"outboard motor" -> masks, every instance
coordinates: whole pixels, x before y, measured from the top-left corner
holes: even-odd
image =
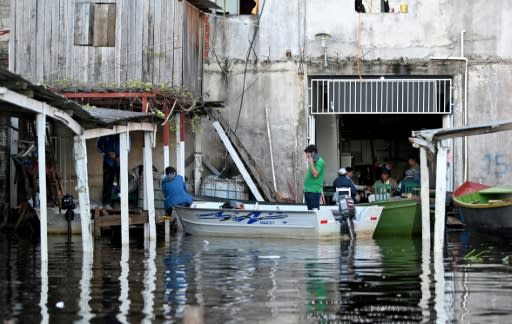
[[[61,204],[61,209],[65,210],[65,217],[67,221],[68,227],[68,240],[70,240],[71,236],[72,229],[71,228],[71,223],[74,219],[74,214],[75,204],[72,196],[68,194],[67,194],[62,197]]]
[[[353,200],[350,196],[339,195],[337,199],[338,209],[340,217],[339,220],[341,224],[341,232],[348,232],[351,239],[354,239],[356,235],[354,230],[353,219],[355,216],[355,208]]]

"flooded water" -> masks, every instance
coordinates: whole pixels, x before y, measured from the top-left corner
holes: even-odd
[[[63,323],[80,322],[103,323],[177,323],[199,318],[205,323],[238,323],[419,322],[512,323],[512,244],[510,239],[481,236],[463,231],[448,233],[445,253],[436,265],[435,255],[426,252],[419,241],[407,239],[357,240],[353,243],[343,240],[322,241],[210,238],[175,235],[167,241],[161,239],[154,245],[137,241],[134,234],[129,247],[121,247],[117,239],[104,238],[96,240],[94,254],[82,254],[80,237],[75,235],[69,243],[66,236],[49,236],[49,262],[41,265],[38,245],[12,234],[0,233],[0,318],[5,323]]]

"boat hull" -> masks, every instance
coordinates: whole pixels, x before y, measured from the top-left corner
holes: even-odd
[[[512,188],[496,186],[483,189],[463,195],[457,196],[453,198],[454,204],[458,209],[461,220],[469,229],[477,231],[504,232],[509,232],[512,228]]]
[[[408,237],[412,237],[417,235],[421,235],[421,210],[420,203],[414,199],[399,199],[395,200],[391,200],[375,202],[360,205],[375,205],[383,207],[383,210],[379,221],[373,235],[374,238],[388,237],[393,236]]]
[[[292,238],[309,239],[337,238],[343,236],[340,232],[340,223],[335,219],[334,214],[338,209],[333,207],[325,208],[315,211],[308,211],[305,205],[245,205],[246,210],[220,209],[218,203],[206,202],[194,203],[191,207],[176,207],[176,212],[185,232],[194,235],[252,237]],[[371,237],[379,221],[382,208],[378,206],[356,209],[354,224],[356,235]]]
[[[474,208],[459,206],[459,213],[461,217],[461,221],[470,229],[479,231],[502,232],[510,232],[512,229],[512,205],[503,206]]]

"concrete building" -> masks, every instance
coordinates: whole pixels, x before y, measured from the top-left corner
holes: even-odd
[[[390,162],[394,164],[392,176],[401,178],[409,153],[415,153],[408,141],[411,131],[425,128],[452,127],[483,121],[509,119],[512,115],[508,90],[511,86],[511,46],[509,41],[512,5],[502,1],[414,1],[388,0],[389,10],[384,6],[386,1],[363,1],[365,13],[356,12],[353,1],[259,0],[257,4],[257,15],[244,15],[219,11],[209,17],[209,54],[204,63],[203,97],[207,100],[223,100],[226,106],[223,115],[259,165],[270,176],[275,173],[277,190],[297,193],[299,201],[305,164],[303,149],[309,143],[316,143],[327,164],[327,183],[331,183],[339,166],[351,165],[362,172],[377,162]],[[493,184],[507,184],[511,170],[510,137],[507,132],[454,140],[451,145],[448,190],[467,179]],[[235,6],[248,1],[225,1],[227,5]],[[211,138],[208,128],[204,127],[205,139]],[[222,157],[219,153],[213,160],[220,164]],[[224,1],[217,2],[221,7]]]

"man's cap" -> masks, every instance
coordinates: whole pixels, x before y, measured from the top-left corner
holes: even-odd
[[[338,171],[338,174],[341,175],[345,175],[347,172],[348,171],[344,168],[340,168]]]
[[[382,167],[381,170],[381,174],[386,174],[390,175],[391,171],[387,168],[386,167]]]

